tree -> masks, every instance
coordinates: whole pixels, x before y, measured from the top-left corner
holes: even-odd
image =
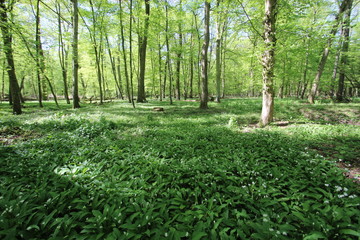
[[[340,102],[344,100],[345,75],[345,70],[348,64],[348,57],[347,55],[349,50],[350,34],[350,25],[351,13],[353,2],[353,0],[345,0],[343,1],[347,2],[347,6],[345,10],[344,22],[342,24],[342,38],[343,38],[341,51],[340,66],[340,71],[338,83],[338,90],[336,94],[336,100]]]
[[[276,42],[275,29],[277,4],[277,0],[265,0],[265,6],[264,29],[264,34],[265,50],[262,57],[263,73],[263,91],[262,110],[260,122],[260,125],[265,126],[273,121],[274,105],[274,98],[273,81],[274,75],[275,53],[275,48]]]
[[[80,108],[80,102],[78,90],[78,84],[79,80],[78,73],[79,68],[78,51],[78,13],[78,0],[72,0],[73,4],[73,40],[72,44],[73,50],[73,108]]]
[[[145,74],[146,54],[148,35],[149,24],[150,8],[150,0],[144,0],[145,2],[145,13],[146,15],[144,25],[144,29],[143,36],[139,36],[139,57],[140,71],[138,79],[138,89],[137,102],[146,102],[145,85]]]
[[[122,2],[123,1],[119,0],[119,8],[120,6],[119,13],[120,24],[121,42],[123,56],[124,68],[125,72],[126,90],[129,102],[130,103],[132,103],[132,96],[130,90],[130,86],[129,75],[128,70],[127,57],[125,49],[125,41],[124,32],[123,19],[123,15]]]
[[[214,100],[218,103],[220,103],[221,93],[221,35],[222,35],[221,31],[220,12],[218,12],[217,17],[217,27],[216,46],[216,100]],[[217,7],[219,8],[221,0],[217,0]]]
[[[11,10],[12,6],[7,7],[5,4],[5,0],[0,0],[0,25],[2,33],[4,47],[4,51],[6,56],[7,64],[7,71],[9,79],[10,90],[13,114],[21,114],[22,112],[21,105],[20,90],[17,79],[15,70],[15,66],[13,54],[12,41],[12,34],[10,28],[9,22],[8,21],[7,12]]]
[[[205,30],[204,35],[204,39],[201,54],[201,88],[200,105],[200,109],[207,109],[208,107],[208,51],[210,36],[210,32],[209,28],[210,22],[209,23],[210,17],[210,2],[206,0],[205,0],[205,4],[204,11],[205,17],[204,28]]]
[[[61,15],[61,6],[59,2],[57,2],[56,9],[57,9],[58,21],[58,35],[59,33],[58,40],[58,45],[59,43],[58,52],[59,58],[62,74],[64,89],[64,96],[68,105],[70,103],[67,79],[68,75],[68,67],[67,69],[68,64],[67,63],[68,51],[65,46],[64,39],[63,41],[63,36]]]
[[[315,97],[320,83],[320,79],[322,74],[324,70],[327,59],[330,52],[330,49],[332,45],[333,39],[338,29],[338,26],[341,19],[341,17],[343,13],[346,9],[348,0],[343,0],[339,8],[339,11],[335,18],[335,22],[331,29],[330,34],[327,40],[326,45],[323,50],[318,67],[314,81],[308,97],[308,100],[310,104],[314,104]]]
[[[165,39],[167,52],[166,57],[166,67],[169,77],[169,93],[170,105],[174,104],[173,103],[172,98],[172,70],[171,66],[170,53],[169,36],[169,23],[168,8],[168,4],[166,1],[165,5],[166,17],[166,24],[165,29],[166,35],[165,33],[166,41]],[[164,86],[166,86],[166,77],[164,80]]]
[[[47,100],[48,98],[46,83],[47,82],[50,88],[50,90],[54,98],[55,104],[56,102],[57,107],[59,107],[56,94],[50,80],[45,73],[45,61],[44,52],[42,46],[41,38],[40,19],[40,0],[37,0],[36,7],[36,12],[35,16],[36,20],[36,36],[35,40],[36,50],[36,56],[37,74],[38,81],[39,95],[39,101],[40,107],[43,107],[42,102],[42,100]]]

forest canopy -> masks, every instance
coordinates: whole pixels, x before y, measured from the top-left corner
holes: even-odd
[[[14,66],[20,98],[40,101],[53,98],[66,99],[69,103],[73,96],[73,85],[74,66],[78,66],[78,94],[81,101],[88,99],[102,102],[106,99],[122,98],[143,102],[151,98],[163,99],[171,97],[177,100],[201,96],[202,70],[202,50],[206,28],[205,24],[204,1],[174,0],[161,1],[119,0],[80,0],[76,1],[55,0],[29,0],[23,1],[1,0],[2,22],[2,41],[0,46],[2,50],[7,50],[8,32],[11,40]],[[360,52],[359,2],[351,0],[335,1],[324,0],[316,1],[292,1],[278,0],[275,5],[273,17],[277,19],[274,29],[274,42],[275,60],[273,78],[273,95],[279,97],[292,96],[303,98],[314,95],[308,99],[312,103],[315,96],[327,97],[339,101],[345,101],[350,97],[359,96]],[[219,100],[226,96],[260,96],[263,89],[262,65],[266,43],[264,29],[264,4],[260,1],[245,1],[213,0],[206,1],[209,5],[209,40],[207,58],[208,95]],[[8,99],[11,94],[9,77],[6,71],[11,68],[7,62],[6,51],[0,51],[0,65],[2,70],[1,99]],[[74,44],[74,24],[75,14],[78,20],[78,43]],[[74,64],[74,45],[78,46],[78,64]],[[77,8],[76,15],[74,8],[75,1]],[[324,52],[328,51],[324,61]]]

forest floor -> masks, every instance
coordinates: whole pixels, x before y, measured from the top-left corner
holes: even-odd
[[[173,106],[166,102],[153,101],[143,104],[137,104],[135,109],[124,101],[115,101],[101,105],[84,103],[81,109],[74,110],[63,102],[58,110],[52,102],[44,102],[45,107],[40,110],[35,102],[26,103],[23,115],[13,116],[7,103],[0,103],[0,239],[215,239],[358,239],[360,235],[360,193],[359,188],[360,170],[360,99],[354,99],[352,103],[334,104],[323,100],[311,106],[304,101],[292,99],[277,99],[275,103],[275,122],[264,128],[259,128],[257,124],[261,108],[261,99],[247,98],[243,99],[225,99],[219,105],[210,101],[208,110],[200,110],[196,101],[176,101]],[[153,111],[159,106],[165,111]]]

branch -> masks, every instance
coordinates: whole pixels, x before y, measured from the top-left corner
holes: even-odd
[[[72,23],[65,19],[60,13],[61,12],[57,12],[54,10],[49,6],[45,3],[44,4],[43,0],[40,0],[40,1],[43,5],[49,9],[54,13],[57,15],[68,24],[71,25]]]
[[[246,16],[249,21],[251,26],[257,35],[258,35],[264,40],[265,40],[264,36],[261,34],[259,32],[255,27],[253,24],[253,23],[250,18],[245,9],[245,8],[242,3],[241,0],[238,0],[238,1],[240,4]]]

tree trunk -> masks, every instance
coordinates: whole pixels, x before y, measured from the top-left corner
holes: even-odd
[[[62,70],[62,74],[64,89],[64,96],[66,100],[67,104],[70,104],[69,93],[68,94],[67,74],[67,56],[68,56],[66,48],[65,50],[65,45],[63,40],[61,16],[60,14],[61,12],[61,7],[60,3],[57,4],[58,22],[58,29],[59,33],[58,40],[59,46],[58,51],[61,69]]]
[[[39,1],[37,1],[37,6],[35,18],[36,18],[36,37],[35,41],[36,49],[36,63],[37,67],[36,71],[37,75],[38,95],[39,106],[42,107],[43,107],[42,101],[44,97],[43,96],[43,87],[41,73],[41,68],[40,64],[41,64],[40,58],[39,45],[41,43],[39,37],[40,39],[40,34],[39,23],[40,19],[39,18]]]
[[[221,87],[222,89],[221,94],[221,98],[225,99],[225,71],[226,63],[225,59],[226,49],[227,35],[226,28],[227,30],[227,25],[228,21],[226,17],[223,27],[224,39],[222,46],[222,50],[221,57],[222,55],[222,60],[221,83]]]
[[[181,61],[182,55],[182,31],[181,24],[178,25],[179,33],[179,48],[177,53],[176,68],[176,99],[179,100],[180,100],[181,96],[180,77]],[[181,0],[180,3],[181,5]]]
[[[144,26],[144,31],[143,36],[139,36],[139,55],[140,53],[139,59],[139,63],[140,71],[138,79],[138,87],[137,102],[146,102],[145,83],[145,75],[146,55],[147,44],[148,34],[149,25],[150,7],[150,0],[144,0],[145,4],[145,12],[146,16]]]
[[[42,48],[41,38],[40,19],[40,0],[38,0],[37,3],[36,14],[35,19],[36,17],[36,53],[37,69],[38,79],[39,93],[43,92],[41,93],[43,94],[39,95],[39,99],[40,107],[42,107],[42,103],[41,100],[47,100],[48,98],[46,83],[47,82],[50,88],[50,90],[54,98],[55,104],[56,102],[57,107],[59,107],[54,89],[49,79],[45,74],[45,61],[44,52]]]
[[[216,46],[216,102],[219,103],[220,103],[221,93],[221,59],[222,61],[221,53],[222,37],[221,18],[221,14],[220,10],[217,14],[217,27]],[[219,10],[221,0],[217,0],[217,7]]]
[[[308,70],[309,56],[310,52],[309,51],[309,38],[307,41],[307,46],[305,59],[305,63],[302,77],[303,87],[301,95],[301,99],[304,99],[306,90],[308,85],[307,74]]]
[[[262,64],[263,66],[263,91],[262,110],[260,124],[261,126],[265,126],[273,121],[274,105],[274,97],[273,82],[274,74],[275,52],[276,39],[275,32],[276,14],[277,4],[277,0],[265,0],[265,9],[264,28],[264,32],[265,50],[263,54]]]
[[[336,98],[335,90],[336,80],[338,73],[339,62],[340,58],[341,52],[342,41],[340,41],[339,45],[340,45],[335,57],[334,66],[331,80],[330,85],[330,96],[333,100],[335,96]]]
[[[160,38],[159,36],[158,51],[158,58],[159,74],[159,98],[161,102],[163,97],[162,88],[162,69],[161,52],[161,47],[162,49],[160,42]]]
[[[13,55],[12,42],[12,35],[8,25],[7,10],[8,10],[5,4],[5,0],[0,0],[0,18],[2,35],[4,47],[3,51],[5,52],[7,63],[7,69],[9,80],[13,114],[21,114],[22,112],[21,106],[20,91],[16,75]]]
[[[124,97],[123,88],[122,80],[121,69],[121,65],[120,50],[120,49],[119,50],[119,55],[117,57],[117,71],[118,77],[119,87],[119,91],[121,91],[120,93],[120,97],[123,101]],[[115,62],[115,57],[114,60]],[[120,46],[118,47],[120,48]]]
[[[123,19],[122,0],[119,0],[119,4],[120,8],[119,10],[120,14],[120,21],[121,39],[121,43],[123,55],[124,67],[125,73],[126,89],[126,93],[128,97],[129,103],[132,103],[132,96],[130,90],[130,85],[128,69],[127,61],[127,57],[125,49],[125,41],[124,32]]]
[[[345,74],[346,68],[348,64],[348,58],[347,54],[349,50],[350,32],[350,23],[353,0],[343,0],[347,2],[347,6],[343,24],[342,25],[342,34],[343,40],[341,52],[340,65],[340,71],[338,83],[338,90],[336,96],[336,100],[339,102],[343,101],[345,97],[345,87],[344,89],[345,83]]]
[[[4,99],[5,97],[5,77],[6,61],[4,57],[2,67],[2,81],[1,96],[1,101],[0,99],[1,103]]]
[[[73,108],[80,108],[80,102],[78,90],[78,84],[79,80],[78,75],[79,64],[78,59],[78,0],[72,0],[73,4],[73,47],[73,97]]]
[[[169,93],[170,105],[174,104],[173,103],[172,98],[172,74],[171,67],[170,54],[169,37],[168,35],[169,33],[168,13],[168,4],[167,2],[165,6],[166,14],[166,30],[165,28],[166,34],[166,43],[167,51],[166,64],[169,75]],[[166,81],[166,78],[165,79]]]
[[[190,90],[189,94],[189,98],[193,98],[193,87],[194,71],[194,57],[193,50],[194,52],[193,45],[194,47],[193,38],[193,34],[191,34],[191,41],[190,58],[190,65],[189,63],[190,69],[190,73],[189,86]]]
[[[314,104],[315,97],[317,93],[320,80],[322,74],[329,54],[333,39],[337,31],[340,20],[342,15],[346,8],[347,4],[347,0],[344,0],[341,4],[339,11],[335,18],[335,23],[332,28],[328,39],[320,60],[315,78],[313,82],[313,84],[308,97],[308,100],[310,104]]]
[[[204,35],[204,40],[201,53],[201,65],[202,69],[201,74],[201,94],[200,105],[200,109],[207,109],[208,107],[208,51],[210,36],[209,26],[210,14],[210,2],[209,2],[205,0],[205,9],[204,7],[205,15],[205,21],[204,26],[205,30]]]
[[[133,11],[133,2],[134,1],[130,0],[130,16],[129,23],[130,21],[129,38],[129,42],[130,62],[130,82],[131,98],[131,102],[134,109],[135,107],[134,95],[133,78],[133,60],[132,43],[132,31]]]
[[[41,97],[42,100],[48,100],[48,96],[46,84],[46,80],[44,76],[42,76],[45,72],[45,68],[44,53],[42,47],[41,39],[40,18],[40,0],[37,0],[36,7],[36,17],[35,15],[36,23],[36,40],[35,38],[36,51],[37,67],[39,68],[39,72],[38,74],[40,75],[38,79],[40,80],[39,87],[41,86],[41,88],[39,88],[39,93],[41,93],[41,95],[39,95],[39,99]]]
[[[115,59],[112,55],[112,53],[109,41],[107,34],[106,33],[106,37],[105,35],[107,45],[108,53],[110,61],[112,71],[114,79],[118,92],[119,93],[117,97],[119,98],[123,98],[122,95],[122,90],[118,80],[118,75],[117,75]],[[120,73],[120,61],[118,64],[118,69]],[[121,76],[120,74],[119,76]]]

